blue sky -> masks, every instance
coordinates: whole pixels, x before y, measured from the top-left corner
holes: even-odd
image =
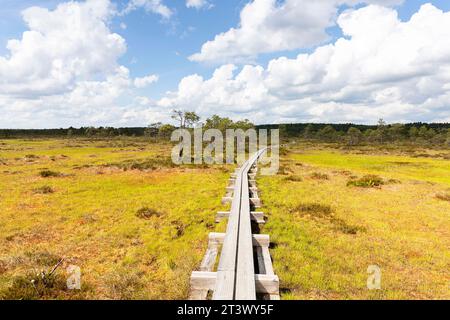
[[[342,27],[338,22],[339,16],[348,10],[357,11],[368,7],[367,3],[355,5],[351,0],[344,6],[336,6],[336,13],[330,15],[331,22],[323,26],[325,37],[314,27],[314,35],[299,32],[297,45],[290,44],[296,42],[295,33],[278,46],[267,45],[267,39],[263,39],[241,52],[238,47],[241,40],[236,40],[236,47],[225,47],[219,59],[211,58],[218,51],[203,52],[202,46],[219,34],[228,32],[232,28],[239,29],[241,21],[241,11],[254,1],[234,0],[221,1],[209,0],[206,6],[199,8],[188,8],[185,0],[152,0],[170,9],[171,17],[164,17],[158,13],[147,10],[141,5],[126,13],[120,14],[129,4],[128,0],[110,0],[117,12],[103,19],[111,34],[116,33],[121,36],[126,44],[126,50],[117,54],[114,63],[129,70],[129,80],[157,74],[159,80],[147,86],[133,88],[132,93],[127,89],[125,94],[114,97],[117,109],[116,118],[100,117],[104,110],[100,110],[98,120],[91,122],[92,117],[75,120],[73,124],[106,124],[143,125],[152,119],[151,114],[124,119],[121,113],[142,112],[143,106],[134,106],[137,97],[149,99],[148,108],[154,110],[154,120],[165,120],[164,115],[173,106],[195,109],[204,116],[223,110],[223,116],[255,118],[254,122],[268,122],[319,121],[322,115],[324,121],[341,122],[349,120],[357,122],[375,122],[370,110],[376,110],[391,121],[429,121],[448,120],[450,116],[448,110],[439,103],[423,112],[425,98],[421,97],[399,97],[402,112],[384,113],[379,101],[373,104],[373,109],[364,109],[368,117],[334,116],[347,107],[353,114],[356,100],[359,105],[373,103],[366,99],[359,99],[359,89],[352,93],[352,98],[342,98],[353,85],[349,84],[337,94],[326,95],[316,100],[315,105],[322,104],[321,110],[314,110],[305,102],[311,98],[305,96],[299,83],[308,86],[303,80],[290,83],[283,79],[284,88],[269,86],[267,90],[277,99],[274,105],[282,105],[284,110],[272,111],[273,105],[264,104],[264,97],[253,97],[235,108],[228,105],[211,109],[201,97],[197,97],[184,106],[180,106],[182,95],[178,88],[180,81],[196,74],[203,78],[202,88],[221,91],[229,90],[228,86],[237,87],[236,83],[218,83],[212,88],[213,73],[222,67],[234,64],[233,81],[245,65],[262,68],[268,74],[268,63],[279,65],[281,56],[294,63],[297,59],[297,55],[303,53],[313,57],[318,48],[333,44],[343,36]],[[12,112],[17,119],[17,124],[0,120],[0,127],[62,126],[71,124],[70,120],[82,113],[78,106],[65,105],[62,112],[53,106],[45,111],[36,104],[50,95],[46,92],[29,97],[28,92],[12,93],[11,89],[0,91],[0,111],[2,107],[2,94],[5,101],[17,103],[18,108],[4,107],[4,112]],[[22,16],[22,11],[35,5],[53,12],[58,6],[68,2],[63,0],[0,0],[0,55],[9,60],[11,53],[7,48],[8,40],[15,39],[22,40],[22,34],[29,29]],[[450,11],[450,2],[442,0],[429,1],[409,0],[397,5],[398,1],[367,1],[384,5],[386,9],[397,13],[401,22],[407,22],[426,2],[445,12]],[[265,22],[275,35],[289,24],[296,21],[280,8],[285,1],[278,1],[273,8],[274,19],[281,19],[275,23]],[[74,76],[67,88],[66,93],[80,81],[105,79],[112,71],[110,67],[90,75]],[[379,88],[381,96],[392,89],[392,95],[403,95],[406,89],[391,82],[390,86]],[[42,118],[40,124],[29,120],[34,112]],[[36,105],[33,110],[24,110],[31,98]],[[235,55],[222,57],[223,52],[237,50]],[[445,99],[446,90],[434,93],[441,99]],[[197,60],[191,57],[196,53],[202,53]],[[277,93],[286,91],[286,95],[280,98]],[[78,110],[70,116],[69,108]],[[263,83],[269,83],[272,78],[268,76]],[[421,111],[416,113],[411,109],[415,106]],[[316,20],[313,16],[300,18]],[[12,84],[3,79],[5,86]],[[301,31],[308,29],[295,26]],[[371,13],[366,12],[367,17],[372,17]],[[321,15],[321,9],[314,8]],[[417,83],[424,83],[423,77]],[[332,10],[333,6],[322,10]],[[23,95],[27,100],[24,104]],[[308,94],[314,95],[314,90]],[[261,2],[271,0],[257,0]],[[86,2],[81,0],[76,3]]]

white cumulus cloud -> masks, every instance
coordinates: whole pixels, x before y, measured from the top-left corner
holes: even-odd
[[[192,61],[217,63],[230,62],[239,62],[251,60],[260,53],[264,53],[312,47],[325,42],[330,38],[325,29],[334,25],[338,8],[341,4],[354,5],[360,3],[377,3],[385,5],[400,4],[404,0],[323,0],[319,1],[301,0],[286,0],[281,2],[276,0],[253,0],[244,7],[241,12],[239,25],[215,36],[214,40],[208,41],[202,45],[200,52],[194,54],[188,58]]]
[[[59,4],[54,10],[37,7],[28,8],[21,14],[29,30],[24,32],[21,38],[8,41],[7,47],[9,54],[0,57],[0,114],[0,128],[42,128],[66,126],[101,125],[128,125],[131,118],[123,116],[129,113],[130,108],[144,115],[132,120],[139,123],[153,113],[158,115],[155,109],[145,107],[134,102],[133,87],[138,86],[145,86],[156,80],[155,75],[132,80],[128,68],[119,64],[118,60],[126,51],[126,41],[108,28],[115,11],[109,0],[89,0],[81,2],[68,2]]]
[[[147,75],[149,76],[135,78],[134,81],[134,83],[135,87],[140,88],[144,88],[148,86],[153,83],[157,82],[159,79],[160,78],[156,75]]]
[[[335,43],[318,47],[312,54],[300,54],[295,60],[283,57],[270,61],[267,67],[245,65],[239,73],[235,65],[225,65],[217,69],[211,78],[206,80],[197,75],[188,76],[181,81],[177,91],[169,94],[158,102],[162,106],[182,105],[209,114],[245,115],[258,122],[295,121],[338,121],[373,122],[380,117],[393,121],[447,121],[450,117],[450,40],[450,12],[443,12],[430,4],[426,4],[407,22],[400,21],[395,10],[373,4],[357,10],[349,10],[342,13],[337,21],[346,38],[338,39]]]
[[[73,89],[77,81],[88,79],[96,74],[107,74],[114,73],[118,66],[117,60],[126,50],[125,40],[119,35],[110,31],[106,23],[113,12],[112,6],[108,0],[92,0],[81,3],[71,2],[61,4],[53,11],[38,7],[32,7],[25,10],[22,14],[24,20],[29,29],[23,33],[22,38],[9,40],[7,44],[9,54],[5,56],[0,56],[0,94],[7,94],[21,96],[49,95],[66,92]]]
[[[143,8],[148,12],[149,12],[161,15],[163,18],[168,19],[173,15],[173,10],[164,4],[162,0],[130,0],[123,13],[124,14],[126,14],[135,10],[139,8]]]
[[[212,3],[211,5],[207,0],[186,0],[186,7],[190,8],[194,8],[198,9],[203,8],[208,8],[212,7]]]

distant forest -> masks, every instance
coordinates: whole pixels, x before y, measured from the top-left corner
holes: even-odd
[[[247,129],[253,127],[260,129],[279,129],[282,140],[293,138],[299,138],[324,142],[338,142],[350,145],[399,142],[406,142],[422,144],[445,145],[450,147],[450,123],[420,123],[398,124],[388,124],[380,119],[377,125],[337,124],[303,123],[254,125],[249,120],[234,122],[227,118],[221,118],[216,115],[205,121],[204,128],[218,128],[222,130],[229,128],[238,128]],[[129,137],[150,137],[167,139],[176,127],[168,124],[155,123],[147,127],[114,128],[110,127],[92,127],[49,129],[0,129],[0,138],[26,138],[81,137],[99,138],[124,136]]]

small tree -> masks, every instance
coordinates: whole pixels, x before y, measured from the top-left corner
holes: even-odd
[[[336,130],[330,125],[328,125],[318,131],[317,134],[317,138],[328,142],[332,142],[337,140],[338,135]]]
[[[158,134],[159,137],[167,139],[171,137],[172,132],[177,128],[172,125],[168,124],[164,124],[159,127]]]
[[[189,128],[196,124],[200,121],[200,116],[199,116],[194,112],[190,111],[192,112],[184,112],[185,126],[189,127]]]
[[[200,118],[195,112],[191,111],[173,110],[172,113],[171,118],[179,122],[179,127],[182,128],[191,127],[195,124],[199,122]]]
[[[312,124],[308,124],[305,128],[303,134],[304,138],[306,139],[310,139],[314,137],[314,128]]]
[[[354,146],[352,145],[356,145],[360,144],[363,138],[363,134],[362,133],[359,129],[354,127],[350,127],[347,132],[347,134],[348,144]]]
[[[378,121],[378,126],[376,132],[377,140],[382,144],[386,141],[388,133],[387,128],[387,124],[381,117]]]

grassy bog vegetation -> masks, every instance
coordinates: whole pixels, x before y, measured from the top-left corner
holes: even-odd
[[[216,212],[226,210],[221,202],[233,165],[174,166],[170,159],[171,146],[167,141],[138,137],[95,137],[0,139],[0,299],[184,299],[188,297],[190,273],[197,270],[207,246],[208,232],[224,232],[226,221],[214,224]],[[260,226],[260,232],[271,236],[271,251],[275,272],[281,279],[281,299],[399,299],[450,298],[448,271],[450,264],[450,149],[444,145],[429,148],[420,144],[377,145],[365,144],[351,145],[344,141],[325,143],[316,136],[311,140],[290,136],[286,147],[281,150],[281,167],[277,176],[256,177],[268,223]],[[367,290],[367,267],[377,264],[382,270],[381,290]],[[82,290],[67,290],[66,282],[69,265],[80,266]]]
[[[419,147],[395,147],[381,146],[349,147],[336,144],[315,143],[294,141],[289,144],[281,159],[281,175],[274,177],[260,177],[259,184],[264,205],[261,211],[268,212],[268,222],[260,231],[271,235],[273,264],[281,282],[282,299],[450,299],[448,271],[450,266],[450,200],[450,150],[446,148],[433,150]],[[368,276],[367,269],[370,265],[378,265],[382,270],[381,290],[368,290],[366,284]]]
[[[52,139],[2,140],[0,147],[0,297],[7,299],[176,299],[187,298],[190,272],[198,266],[207,245],[207,233],[221,229],[214,224],[215,212],[223,208],[220,202],[231,168],[223,166],[174,167],[170,159],[170,144],[163,142],[151,143],[141,138],[119,138],[110,140]],[[81,268],[82,291],[66,289],[67,268],[70,264]],[[51,271],[62,259],[61,264],[51,276]]]

